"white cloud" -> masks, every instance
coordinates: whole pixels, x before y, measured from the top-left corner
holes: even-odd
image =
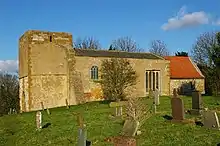
[[[16,72],[18,69],[18,60],[0,60],[0,72]]]
[[[208,24],[212,21],[209,15],[203,11],[188,13],[186,11],[186,6],[183,6],[179,11],[175,17],[169,18],[167,23],[163,24],[161,28],[166,31],[166,30],[179,29],[181,28],[195,26],[204,24]]]

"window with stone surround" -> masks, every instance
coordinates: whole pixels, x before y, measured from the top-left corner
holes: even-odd
[[[97,80],[98,78],[98,67],[96,66],[92,66],[91,71],[90,69],[91,74],[90,72],[91,78],[92,79]]]
[[[146,84],[145,88],[146,86],[146,92],[150,92],[148,91],[158,89],[161,90],[159,89],[160,87],[160,71],[158,70],[147,70],[146,73],[146,79],[145,86]]]

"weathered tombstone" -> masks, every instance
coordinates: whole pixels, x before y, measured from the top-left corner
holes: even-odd
[[[69,106],[67,98],[65,101],[66,101],[66,108],[69,109]]]
[[[122,131],[122,135],[125,136],[132,137],[130,136],[135,136],[139,127],[139,125],[140,125],[138,121],[134,120],[126,120],[123,127]]]
[[[175,96],[172,98],[171,99],[172,115],[173,119],[171,120],[176,121],[180,121],[184,120],[185,113],[184,112],[184,105],[183,100],[176,96],[178,95],[176,94],[174,94]]]
[[[156,105],[159,105],[160,104],[159,97],[159,90],[157,88],[154,92],[154,101]]]
[[[190,111],[191,114],[195,114],[196,115],[201,114],[202,105],[202,101],[201,94],[199,91],[193,91],[192,94],[192,109]]]
[[[203,111],[202,114],[202,120],[204,127],[212,129],[216,129],[220,130],[220,126],[218,117],[216,113],[217,112],[209,111]]]
[[[42,101],[41,103],[41,107],[44,112],[44,106]]]
[[[123,114],[123,108],[126,104],[127,106],[127,101],[121,101],[119,102],[112,102],[108,105],[111,107],[115,108],[115,115],[116,117],[124,115]]]
[[[39,110],[36,114],[36,120],[37,130],[43,129],[42,128],[42,114]]]

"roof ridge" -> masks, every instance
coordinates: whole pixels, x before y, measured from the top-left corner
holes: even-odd
[[[121,53],[136,54],[143,54],[154,55],[154,56],[159,58],[163,60],[164,60],[166,59],[162,57],[150,52],[131,52],[116,50],[111,50],[97,49],[84,49],[74,48],[72,49],[79,50],[91,51],[100,52],[102,51],[107,52],[112,52]]]

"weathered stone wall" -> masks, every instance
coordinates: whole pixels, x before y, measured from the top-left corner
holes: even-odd
[[[183,92],[191,94],[189,93],[190,91],[190,82],[195,82],[195,88],[201,92],[203,95],[205,92],[205,87],[204,83],[205,85],[204,79],[170,79],[170,95],[174,94],[173,93],[173,89],[178,87],[179,91],[182,86],[184,91]],[[188,92],[187,90],[188,87]]]
[[[32,104],[31,110],[37,110],[41,109],[41,102],[43,102],[45,108],[51,108],[56,107],[65,106],[66,102],[65,102],[67,98],[68,100],[67,91],[67,76],[65,75],[47,75],[45,76],[33,76],[32,79],[33,86],[31,86],[31,91],[32,95],[31,100],[32,98]]]
[[[169,75],[170,74],[169,69],[169,61],[165,60],[161,60],[143,59],[127,59],[129,60],[136,71],[138,75],[138,82],[136,86],[136,95],[141,97],[142,96],[146,96],[146,91],[145,80],[146,82],[145,75],[145,71],[148,70],[160,70],[161,78],[160,87],[161,85],[161,95],[169,95],[169,84],[170,80]],[[90,70],[93,65],[98,66],[100,70],[102,60],[106,59],[110,59],[109,58],[101,57],[87,57],[75,56],[76,60],[76,70],[80,72],[82,77],[82,81],[84,89],[84,93],[88,96],[96,95],[98,97],[97,98],[101,99],[102,97],[102,91],[99,89],[101,88],[99,84],[90,78]],[[96,97],[91,97],[94,98]]]
[[[29,107],[29,100],[28,85],[28,77],[22,77],[24,78],[20,78],[19,81],[19,91],[20,105],[21,111],[28,111]]]

